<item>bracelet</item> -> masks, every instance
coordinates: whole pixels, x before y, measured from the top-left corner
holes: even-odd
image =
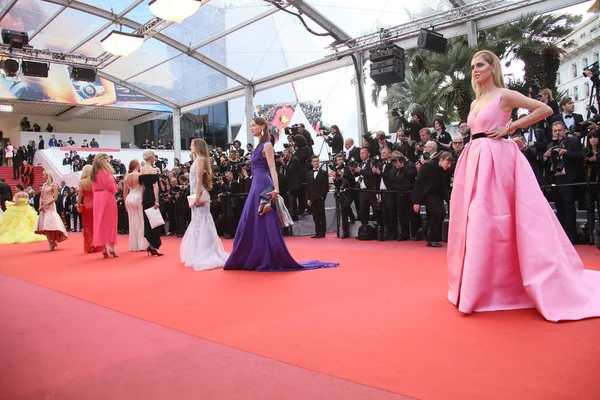
[[[507,133],[511,134],[515,132],[516,130],[512,125],[513,120],[509,120],[506,125]]]

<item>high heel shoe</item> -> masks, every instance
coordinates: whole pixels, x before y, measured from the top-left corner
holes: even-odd
[[[164,254],[159,252],[156,248],[150,247],[148,247],[147,250],[148,254],[154,256],[163,256]]]
[[[119,256],[115,251],[113,246],[112,244],[109,248],[109,251],[110,253],[114,258],[118,258]]]
[[[104,258],[109,258],[109,255],[107,250],[106,247],[104,247],[102,253]]]

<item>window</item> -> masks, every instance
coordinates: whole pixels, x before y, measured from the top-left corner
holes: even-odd
[[[565,97],[571,97],[570,92],[571,91],[567,89],[565,93]]]
[[[590,91],[590,87],[589,82],[586,81],[584,84],[584,92],[582,97],[585,98],[589,96]]]
[[[578,87],[576,86],[573,88],[574,92],[574,101],[578,101],[579,99],[579,94]]]
[[[588,59],[589,58],[585,57],[582,59],[582,63],[583,67],[587,67],[589,65],[588,63]]]
[[[576,78],[578,76],[577,71],[577,64],[575,63],[573,64],[572,65],[573,78]]]
[[[557,85],[561,85],[561,78],[560,69],[557,73],[556,81]]]

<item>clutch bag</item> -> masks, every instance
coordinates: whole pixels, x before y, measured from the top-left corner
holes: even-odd
[[[271,200],[271,196],[272,195],[268,194],[274,190],[274,186],[270,184],[261,192],[260,197],[262,200],[269,201]]]
[[[188,203],[190,208],[195,206],[196,194],[192,194],[192,195],[187,196]],[[208,193],[205,189],[200,195],[200,200],[203,201],[209,202],[210,200]]]
[[[152,229],[159,226],[164,225],[165,223],[159,208],[150,207],[150,208],[144,210],[145,213],[148,219],[150,225]]]

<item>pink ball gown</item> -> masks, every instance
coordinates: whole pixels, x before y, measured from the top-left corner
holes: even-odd
[[[94,246],[114,245],[117,241],[117,232],[118,218],[115,194],[117,191],[117,185],[114,178],[111,173],[103,169],[97,171],[96,180],[92,182],[93,198],[93,242]]]
[[[535,308],[549,321],[574,320],[600,316],[600,272],[585,270],[583,264],[539,187],[532,169],[514,142],[508,140],[482,138],[471,140],[458,160],[450,205],[450,218],[448,248],[448,260],[449,300],[462,312],[505,310]],[[476,115],[469,114],[468,124],[473,134],[504,126],[510,118],[510,112],[503,112],[499,105],[502,92]]]

